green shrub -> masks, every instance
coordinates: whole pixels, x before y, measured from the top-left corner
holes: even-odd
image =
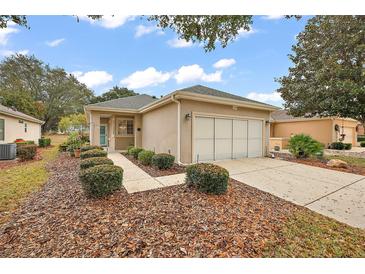
[[[95,157],[105,157],[107,156],[107,152],[103,150],[98,149],[95,149],[91,150],[85,151],[80,154],[80,158],[83,159]]]
[[[168,169],[172,167],[174,163],[175,157],[172,155],[164,153],[159,153],[161,154],[155,154],[152,158],[151,164],[159,169]]]
[[[365,141],[363,142],[361,142],[360,145],[361,147],[365,147]]]
[[[341,150],[343,150],[345,148],[345,144],[341,142],[334,142],[330,144],[330,149]]]
[[[80,168],[83,169],[84,169],[99,165],[113,165],[113,161],[110,159],[106,157],[95,157],[91,158],[88,158],[81,160],[80,164]]]
[[[39,147],[46,147],[50,146],[51,142],[51,139],[50,138],[46,138],[42,137],[43,138],[38,139],[38,143]]]
[[[302,134],[297,134],[299,135],[295,135],[289,139],[288,146],[289,150],[295,157],[300,158],[305,158],[309,156],[315,155],[318,153],[323,151],[323,145],[308,135]]]
[[[156,154],[152,151],[148,150],[145,150],[141,151],[138,155],[138,160],[144,165],[151,165],[152,159],[152,157]]]
[[[130,155],[131,155],[130,150],[134,148],[134,146],[128,146],[127,149],[127,154]]]
[[[344,143],[344,149],[347,150],[351,150],[352,148],[352,144],[350,143]]]
[[[358,135],[357,138],[357,142],[361,142],[365,141],[365,135]]]
[[[59,149],[57,149],[61,152],[66,152],[68,147],[68,143],[66,142],[63,143],[59,145]]]
[[[85,169],[81,170],[79,176],[82,187],[88,197],[103,197],[108,195],[121,188],[122,184],[123,176],[123,170],[120,166],[108,165],[99,165]]]
[[[190,186],[194,186],[200,191],[205,193],[218,194],[226,193],[228,184],[229,176],[229,172],[225,169],[219,166],[213,164],[203,163],[199,163],[187,167],[186,172],[186,183]]]
[[[36,154],[37,146],[34,144],[30,144],[28,145],[22,145],[18,147],[17,148],[17,156],[22,160],[30,160],[34,158]]]
[[[130,149],[130,153],[128,154],[132,155],[135,159],[138,159],[138,155],[142,150],[143,152],[143,148],[140,148],[134,147]]]
[[[102,150],[104,149],[100,146],[94,145],[86,145],[88,146],[83,146],[79,149],[81,149],[81,152],[85,152],[85,151],[97,149]]]

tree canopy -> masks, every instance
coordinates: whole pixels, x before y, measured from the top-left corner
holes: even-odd
[[[285,102],[285,106],[293,116],[309,115],[350,117],[365,123],[365,51],[365,16],[316,16],[309,20],[304,30],[297,37],[297,43],[292,48],[293,53],[288,56],[294,65],[289,68],[289,74],[276,80],[282,85],[278,90]]]
[[[0,103],[6,106],[15,108],[20,111],[44,121],[43,130],[56,129],[60,118],[66,115],[82,112],[84,105],[90,103],[93,97],[93,92],[80,82],[72,75],[67,73],[61,68],[52,68],[35,57],[17,54],[6,58],[0,63]]]
[[[92,103],[102,102],[105,101],[121,98],[131,96],[138,95],[138,93],[136,93],[132,90],[127,89],[129,88],[124,88],[116,86],[113,87],[113,88],[99,96],[95,96],[97,97],[93,98]]]
[[[81,113],[77,113],[79,114],[73,114],[66,116],[61,117],[61,118],[58,124],[58,128],[63,132],[67,132],[68,133],[73,131],[77,131],[81,132],[87,128],[87,123],[85,114]]]

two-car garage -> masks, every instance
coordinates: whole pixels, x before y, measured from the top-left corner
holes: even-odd
[[[229,159],[236,159],[248,157],[263,157],[263,120],[259,119],[252,119],[223,117],[197,116],[194,118],[193,141],[193,154],[195,162],[220,160]]]

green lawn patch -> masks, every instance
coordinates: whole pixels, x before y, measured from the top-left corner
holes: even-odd
[[[365,230],[354,228],[330,218],[324,216],[308,210],[300,210],[293,215],[284,225],[274,240],[270,241],[267,245],[264,253],[266,257],[365,257]]]

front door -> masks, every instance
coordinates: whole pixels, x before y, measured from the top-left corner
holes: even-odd
[[[101,124],[100,127],[100,146],[108,146],[108,136],[107,131],[108,133],[108,128],[106,124]]]

